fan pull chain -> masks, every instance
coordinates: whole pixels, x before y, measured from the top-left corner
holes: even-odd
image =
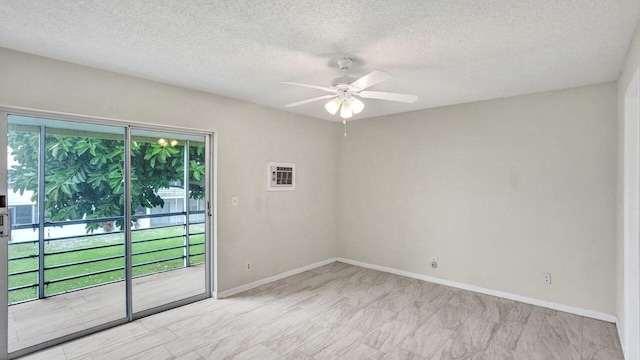
[[[347,137],[347,124],[346,126],[347,122],[346,119],[343,119],[344,129],[344,137]]]

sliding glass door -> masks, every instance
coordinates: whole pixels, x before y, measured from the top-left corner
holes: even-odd
[[[118,124],[102,124],[90,119],[50,119],[39,114],[2,113],[2,126],[7,152],[6,162],[7,176],[0,186],[0,213],[7,212],[0,236],[5,236],[8,269],[7,296],[7,332],[9,357],[14,357],[172,307],[208,297],[210,293],[210,214],[208,210],[210,175],[210,134],[160,132]]]
[[[205,255],[205,228],[206,160],[205,137],[201,136],[132,129],[130,142],[131,162],[131,197],[132,223],[131,236],[133,313],[141,313],[166,304],[184,300],[205,293],[206,276]]]
[[[124,222],[124,195],[115,184],[123,182],[124,158],[117,152],[124,148],[125,128],[66,122],[28,116],[8,115],[6,119],[8,126],[7,191],[11,225],[11,237],[8,243],[8,351],[13,352],[29,348],[97,326],[126,319],[125,298],[125,232],[115,224]]]

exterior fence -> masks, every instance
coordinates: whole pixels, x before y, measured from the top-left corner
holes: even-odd
[[[64,236],[31,240],[20,239],[9,242],[9,275],[9,303],[14,304],[121,281],[125,279],[125,254],[124,231],[118,230],[102,233],[92,233],[79,236]],[[133,220],[167,217],[179,217],[185,220],[180,224],[173,224],[143,228],[132,228],[132,277],[139,277],[204,263],[205,259],[205,242],[204,211],[191,211],[156,214],[134,215]],[[71,225],[123,221],[123,217],[79,220],[60,222],[45,222],[44,227],[60,227]],[[13,230],[28,229],[37,230],[41,224],[15,225]]]

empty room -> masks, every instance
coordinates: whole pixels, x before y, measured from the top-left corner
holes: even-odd
[[[59,360],[196,359],[563,360],[640,360],[640,0],[489,1],[433,0],[379,1],[280,1],[2,0],[0,8],[0,148],[7,149],[0,162],[0,241],[0,359]]]

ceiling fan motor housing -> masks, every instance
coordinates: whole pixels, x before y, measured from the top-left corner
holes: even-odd
[[[355,78],[346,75],[332,79],[331,86],[340,88],[343,87],[348,87],[348,85],[356,80]]]
[[[351,83],[355,81],[356,79],[348,76],[347,73],[354,61],[350,58],[342,58],[337,61],[339,66],[343,73],[341,77],[335,78],[333,79],[331,84],[333,87],[337,87],[341,89]]]
[[[351,92],[347,89],[340,89],[338,92],[338,97],[341,101],[345,101],[351,98]]]

